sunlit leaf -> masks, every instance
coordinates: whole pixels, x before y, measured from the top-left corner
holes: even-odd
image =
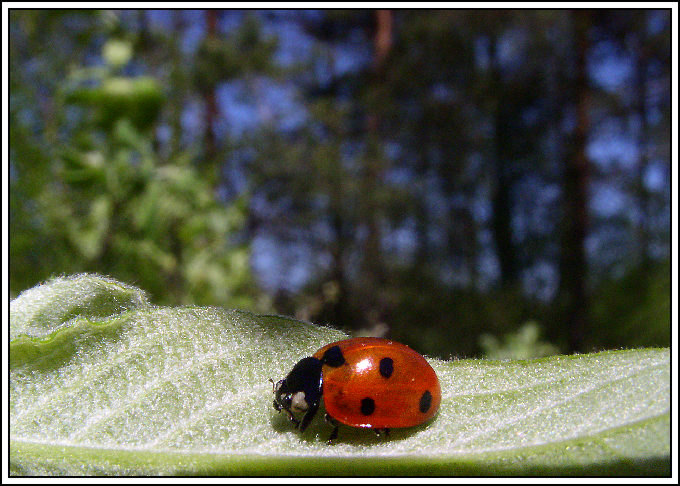
[[[667,475],[670,471],[670,358],[668,349],[643,349],[515,361],[461,360],[429,360],[440,378],[443,396],[439,414],[431,423],[410,429],[393,430],[389,439],[358,429],[343,428],[335,445],[325,443],[331,431],[320,413],[303,435],[293,429],[285,416],[273,410],[270,378],[281,379],[295,362],[328,342],[346,337],[339,331],[287,318],[214,308],[168,308],[148,306],[141,291],[109,279],[83,275],[54,281],[22,293],[10,306],[10,465],[13,475],[63,474],[68,475],[191,475],[195,474],[272,475],[492,475],[496,474]]]

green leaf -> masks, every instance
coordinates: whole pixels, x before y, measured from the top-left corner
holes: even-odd
[[[113,209],[113,205],[112,198],[106,194],[102,194],[95,197],[89,205],[87,214],[82,217],[80,221],[73,217],[66,221],[67,231],[73,245],[76,247],[86,260],[90,261],[96,258],[101,254],[110,225]]]
[[[10,303],[10,330],[9,337],[12,342],[21,335],[36,340],[47,339],[57,331],[71,324],[71,320],[76,318],[93,320],[102,319],[109,319],[113,316],[133,309],[144,308],[149,305],[144,292],[134,287],[109,278],[93,275],[80,274],[72,276],[52,279],[48,282],[25,291]]]
[[[393,429],[389,438],[375,436],[371,431],[341,427],[339,439],[332,446],[325,443],[331,431],[320,413],[303,435],[294,430],[284,415],[273,410],[270,378],[281,379],[298,360],[331,341],[347,337],[336,330],[278,316],[258,316],[247,312],[205,307],[169,308],[149,306],[140,291],[110,279],[85,275],[54,280],[21,294],[10,306],[10,467],[13,475],[356,475],[670,475],[670,354],[668,349],[641,349],[513,361],[429,359],[443,386],[440,412],[429,424],[409,429]]]
[[[102,55],[106,62],[108,64],[113,67],[118,68],[127,64],[132,57],[133,53],[132,45],[126,41],[118,39],[111,39],[105,43],[102,49]]]

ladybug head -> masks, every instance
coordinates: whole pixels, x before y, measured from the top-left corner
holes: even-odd
[[[318,358],[308,357],[299,361],[284,379],[277,382],[274,386],[273,391],[275,395],[273,405],[277,411],[285,410],[289,415],[291,419],[301,430],[305,429],[318,410],[322,392],[322,363]],[[301,421],[297,420],[294,413],[305,413]]]

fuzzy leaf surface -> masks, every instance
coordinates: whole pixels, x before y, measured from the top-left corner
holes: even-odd
[[[284,415],[273,410],[271,379],[282,379],[296,362],[329,342],[347,338],[341,331],[283,317],[206,307],[167,308],[150,305],[141,290],[94,274],[56,279],[23,293],[10,304],[10,474],[15,475],[287,475],[327,476],[368,475],[647,475],[670,475],[670,351],[655,348],[511,361],[428,359],[441,380],[442,400],[439,413],[430,423],[408,429],[393,429],[388,440],[369,431],[342,427],[336,444],[325,443],[331,431],[320,412],[303,435],[294,430]]]

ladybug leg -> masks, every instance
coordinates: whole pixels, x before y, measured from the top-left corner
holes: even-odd
[[[297,429],[300,425],[300,421],[288,410],[285,411],[288,413],[290,420],[294,425]]]
[[[331,433],[327,442],[330,446],[333,442],[333,441],[337,439],[338,435],[339,426],[337,425],[336,425]]]
[[[385,435],[385,437],[389,437],[389,433],[390,429],[388,428],[375,428],[373,430],[376,435],[376,436],[380,437],[381,433]]]
[[[339,423],[334,419],[327,413],[326,412],[325,417],[326,422],[333,426],[334,428],[327,442],[330,445],[333,441],[337,439],[338,435],[339,427]]]

